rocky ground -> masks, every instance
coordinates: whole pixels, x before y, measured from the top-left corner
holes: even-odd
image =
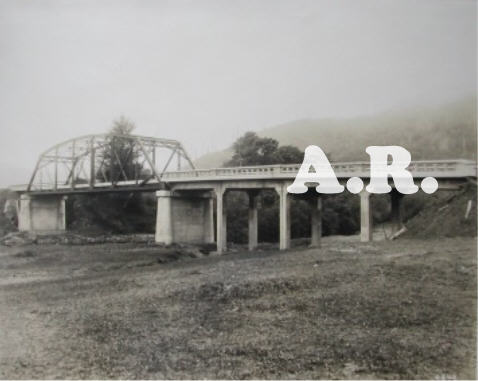
[[[282,253],[273,249],[253,252],[238,251],[221,257],[187,254],[180,248],[161,248],[147,242],[125,243],[98,243],[86,245],[34,244],[10,247],[0,246],[0,378],[435,378],[475,378],[476,308],[476,238],[452,238],[427,240],[403,239],[362,244],[354,237],[327,237],[321,249],[296,248]]]

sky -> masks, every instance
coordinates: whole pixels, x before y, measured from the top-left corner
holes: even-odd
[[[39,154],[56,143],[79,135],[107,132],[113,120],[123,115],[135,122],[137,134],[181,140],[192,157],[225,148],[246,131],[257,130],[298,119],[351,117],[378,113],[404,107],[440,104],[476,94],[477,82],[477,1],[335,0],[262,0],[173,1],[123,0],[0,0],[0,186],[26,183]]]

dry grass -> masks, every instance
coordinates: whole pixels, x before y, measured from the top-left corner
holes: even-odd
[[[474,378],[476,331],[476,239],[405,240],[361,244],[350,238],[329,237],[320,250],[297,249],[280,253],[276,251],[240,252],[223,256],[194,259],[179,256],[179,260],[166,263],[179,255],[169,256],[167,250],[144,245],[114,244],[83,246],[34,246],[0,249],[0,377],[5,378],[321,378]]]

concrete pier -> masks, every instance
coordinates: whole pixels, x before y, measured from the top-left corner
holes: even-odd
[[[403,198],[403,194],[399,192],[394,188],[390,193],[391,201],[391,216],[392,236],[396,233],[401,229],[403,225],[402,221],[401,206],[401,202]]]
[[[214,214],[214,199],[212,195],[211,194],[206,197],[206,203],[205,208],[206,206],[205,215],[205,229],[204,233],[205,235],[205,240],[204,238],[205,243],[214,243],[215,241],[215,237]]]
[[[360,192],[360,212],[361,230],[360,234],[361,242],[368,242],[373,240],[373,226],[372,215],[371,202],[370,198],[371,194],[365,190]]]
[[[309,200],[311,211],[311,236],[310,247],[314,248],[321,246],[322,226],[322,196],[318,195],[313,197]]]
[[[179,192],[175,193],[170,191],[162,190],[156,192],[157,200],[157,212],[155,242],[166,244],[177,243],[210,243],[214,241],[213,201],[210,195],[203,192]]]
[[[259,196],[258,191],[253,190],[248,192],[249,201],[248,218],[248,249],[251,251],[257,247],[258,243],[258,204]]]
[[[173,242],[173,234],[172,211],[172,193],[169,191],[162,190],[156,192],[157,202],[156,229],[155,236],[155,240],[157,243],[170,244]]]
[[[226,190],[221,185],[215,189],[216,197],[216,214],[217,224],[216,228],[217,230],[216,234],[217,250],[218,253],[224,253],[227,249],[227,213]]]
[[[290,199],[290,196],[287,191],[287,187],[286,184],[282,184],[282,185],[275,188],[278,194],[280,199],[279,206],[280,210],[279,211],[280,218],[279,219],[279,230],[280,234],[279,243],[279,249],[282,250],[290,249],[291,237]]]
[[[42,233],[52,233],[64,231],[66,230],[66,209],[65,204],[67,196],[55,195],[36,196],[22,195],[19,200],[18,217],[18,227],[20,231],[26,231]]]

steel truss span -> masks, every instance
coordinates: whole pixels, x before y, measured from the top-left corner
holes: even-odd
[[[30,180],[25,190],[30,193],[45,190],[72,190],[88,188],[92,190],[99,186],[103,189],[106,185],[113,188],[125,182],[132,184],[139,188],[143,187],[147,188],[150,182],[154,182],[157,188],[163,181],[163,177],[166,171],[193,170],[194,166],[190,158],[181,143],[175,140],[133,135],[105,134],[96,134],[74,138],[55,145],[44,152],[40,155]]]

